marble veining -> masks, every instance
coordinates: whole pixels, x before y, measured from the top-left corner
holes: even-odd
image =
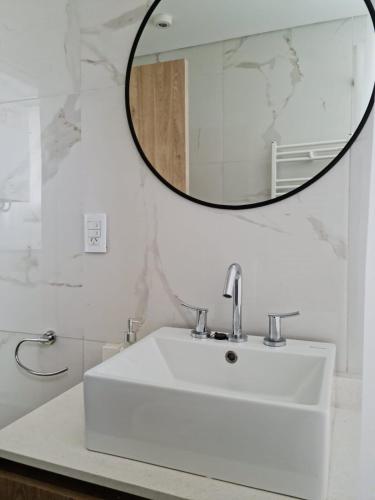
[[[19,286],[26,287],[36,287],[40,285],[61,288],[81,288],[84,286],[81,284],[76,284],[60,282],[55,282],[42,280],[30,281],[28,275],[26,275],[26,280],[22,280],[9,276],[0,275],[0,281],[6,283]]]
[[[319,240],[328,243],[335,255],[340,259],[347,259],[347,246],[345,242],[341,239],[336,238],[330,234],[322,221],[312,216],[308,216],[307,219],[311,225],[315,233]]]
[[[294,91],[296,85],[303,79],[303,74],[301,68],[301,62],[296,50],[293,45],[293,30],[289,29],[283,37],[288,46],[290,55],[289,60],[291,62],[292,68],[290,76],[291,76],[291,83]]]
[[[12,201],[27,202],[30,197],[30,163],[29,159],[30,149],[30,135],[32,132],[30,125],[30,114],[34,112],[35,108],[34,104],[12,102],[11,103],[0,104],[0,148],[6,160],[2,162],[2,167],[0,173],[0,199]]]
[[[288,105],[288,104],[293,97],[297,86],[303,80],[303,75],[300,64],[300,59],[295,48],[293,47],[292,40],[293,30],[289,29],[283,36],[289,50],[289,61],[291,65],[290,77],[291,85],[290,91],[286,96],[278,109],[272,109],[272,122],[262,136],[266,147],[267,148],[272,140],[276,140],[280,143],[282,141],[282,137],[277,129],[276,124],[281,115]],[[271,88],[268,83],[266,86],[266,93],[268,105],[271,106],[273,102],[270,95]]]
[[[107,56],[97,47],[93,43],[86,40],[82,40],[82,45],[87,48],[92,55],[91,57],[82,58],[82,63],[94,66],[99,66],[103,68],[108,74],[113,82],[117,85],[124,83],[124,72],[117,68],[115,64],[111,62]]]
[[[6,275],[0,274],[0,282],[23,287],[30,287],[32,288],[40,286],[47,286],[61,288],[82,288],[84,285],[77,283],[72,283],[41,279],[34,279],[33,274],[35,273],[39,274],[38,270],[40,269],[40,258],[35,254],[31,248],[28,248],[25,257],[20,258],[15,267],[15,273],[19,274],[19,273],[23,274],[23,279],[10,275]]]
[[[236,55],[244,44],[248,38],[248,37],[244,36],[246,37],[241,37],[231,41],[231,47],[229,48],[225,48],[224,46],[224,61],[223,68],[226,69],[233,65],[231,61],[232,57]]]
[[[164,290],[168,298],[170,303],[174,308],[180,318],[186,323],[187,319],[181,306],[181,300],[173,290],[170,284],[169,279],[167,275],[164,270],[160,251],[158,243],[158,215],[157,208],[155,205],[154,212],[154,226],[155,230],[153,239],[151,247],[151,252],[154,258],[155,265],[155,269]]]
[[[237,40],[231,41],[232,47],[224,52],[225,59],[224,66],[224,70],[234,67],[240,69],[256,70],[261,74],[264,79],[264,86],[267,105],[270,109],[272,114],[272,122],[263,135],[265,147],[269,147],[270,141],[275,140],[281,141],[281,136],[276,127],[276,123],[281,114],[293,97],[297,86],[302,80],[304,76],[301,67],[301,61],[296,49],[293,44],[293,28],[279,33],[287,45],[288,49],[288,53],[287,58],[291,65],[290,74],[291,89],[287,94],[282,102],[277,107],[275,100],[272,95],[272,81],[271,77],[278,62],[285,59],[286,55],[282,52],[260,62],[256,61],[242,60],[243,55],[239,55],[240,50],[246,43],[252,41],[253,37],[243,37]],[[233,62],[232,59],[238,57],[241,61]]]
[[[124,29],[126,27],[142,20],[145,15],[148,8],[151,2],[147,2],[146,4],[135,8],[120,15],[103,23],[102,26],[103,28],[115,31]]]
[[[43,285],[52,286],[50,287],[67,288],[81,288],[84,286],[81,284],[75,284],[63,282],[42,281],[41,281],[39,283]]]
[[[123,45],[121,40],[125,36],[128,29],[134,29],[141,21],[152,2],[139,1],[139,5],[127,10],[125,4],[122,12],[97,23],[81,26],[81,41],[82,51],[81,60],[83,75],[82,83],[84,87],[90,88],[99,86],[102,79],[105,86],[114,85],[123,85],[125,80],[125,63],[123,55],[121,52]],[[118,53],[114,53],[112,43],[118,44]]]
[[[148,8],[152,2],[148,1],[147,3],[126,11],[117,16],[105,21],[99,26],[85,27],[81,29],[81,34],[86,35],[96,35],[100,34],[104,30],[114,31],[122,30],[136,23],[141,21],[145,15]]]
[[[233,217],[239,220],[244,221],[248,223],[256,226],[260,228],[269,230],[274,231],[278,233],[285,234],[290,234],[290,233],[284,230],[279,227],[257,221],[249,218],[243,215],[235,215]]]
[[[158,225],[159,223],[157,205],[153,205],[150,215],[152,222],[152,231],[148,239],[145,249],[143,266],[136,282],[135,289],[135,293],[137,297],[136,316],[143,319],[148,320],[148,312],[152,295],[152,288],[154,284],[152,277],[156,277],[161,285],[167,299],[169,306],[172,306],[177,313],[178,317],[182,320],[184,325],[189,324],[189,317],[181,306],[182,301],[174,291],[171,286],[166,272],[164,271],[161,254],[158,242]]]
[[[273,105],[272,93],[271,95],[272,89],[271,81],[265,69],[271,72],[274,70],[279,56],[274,56],[267,60],[259,62],[255,61],[241,61],[237,63],[231,63],[231,58],[237,55],[240,50],[246,41],[251,39],[251,37],[243,37],[243,38],[233,41],[234,47],[225,51],[224,56],[224,62],[223,69],[227,70],[232,67],[242,69],[255,70],[259,72],[264,79],[265,85],[265,92],[267,104],[270,109]]]
[[[57,175],[62,160],[68,155],[71,150],[81,139],[81,114],[79,106],[79,95],[68,95],[64,104],[57,112],[50,123],[46,127],[43,131],[42,135],[43,151],[43,182],[45,183]]]
[[[135,287],[135,295],[137,298],[137,304],[135,308],[135,313],[136,317],[141,319],[145,318],[147,313],[150,294],[149,273],[149,252],[146,250],[144,253],[144,264],[142,269],[138,276]]]

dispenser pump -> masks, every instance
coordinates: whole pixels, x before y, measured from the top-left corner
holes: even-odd
[[[138,326],[142,324],[142,321],[133,318],[129,318],[128,321],[128,330],[126,334],[126,342],[128,345],[132,345],[136,343],[137,341],[137,333],[138,332],[134,331],[134,326],[138,324]]]

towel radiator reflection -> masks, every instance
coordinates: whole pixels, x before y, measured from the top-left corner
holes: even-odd
[[[325,160],[325,166],[329,164],[328,160],[333,160],[347,144],[348,140],[334,140],[327,141],[304,143],[284,145],[280,145],[276,141],[272,142],[272,198],[285,194],[297,188],[311,179],[315,174],[304,167],[310,166],[315,162],[321,160]],[[298,171],[303,173],[296,176],[296,170],[294,170],[294,175],[288,175],[287,171],[282,172],[282,166],[292,167],[293,163],[297,163]]]
[[[68,368],[53,372],[42,372],[34,370],[28,367],[21,362],[19,356],[19,351],[22,344],[30,342],[33,343],[37,343],[45,345],[50,345],[54,344],[57,338],[55,331],[48,331],[38,338],[29,338],[21,340],[17,345],[15,351],[15,359],[18,365],[24,370],[28,373],[36,376],[45,377],[50,377],[62,374],[67,372]]]

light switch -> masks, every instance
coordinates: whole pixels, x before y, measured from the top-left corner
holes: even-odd
[[[88,253],[107,253],[107,219],[106,214],[102,213],[98,213],[96,214],[85,214],[84,219],[84,230],[85,252]]]
[[[96,220],[88,220],[87,225],[88,230],[91,230],[100,229],[101,226],[100,221]]]

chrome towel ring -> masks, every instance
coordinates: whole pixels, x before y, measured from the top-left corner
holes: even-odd
[[[41,372],[33,370],[29,368],[22,363],[19,358],[19,350],[22,344],[27,342],[31,342],[38,343],[46,345],[51,345],[55,343],[57,336],[54,331],[48,331],[38,338],[30,338],[24,339],[17,344],[15,351],[15,359],[18,365],[28,373],[36,376],[47,377],[55,376],[64,373],[68,371],[68,367],[63,369],[55,372]]]

